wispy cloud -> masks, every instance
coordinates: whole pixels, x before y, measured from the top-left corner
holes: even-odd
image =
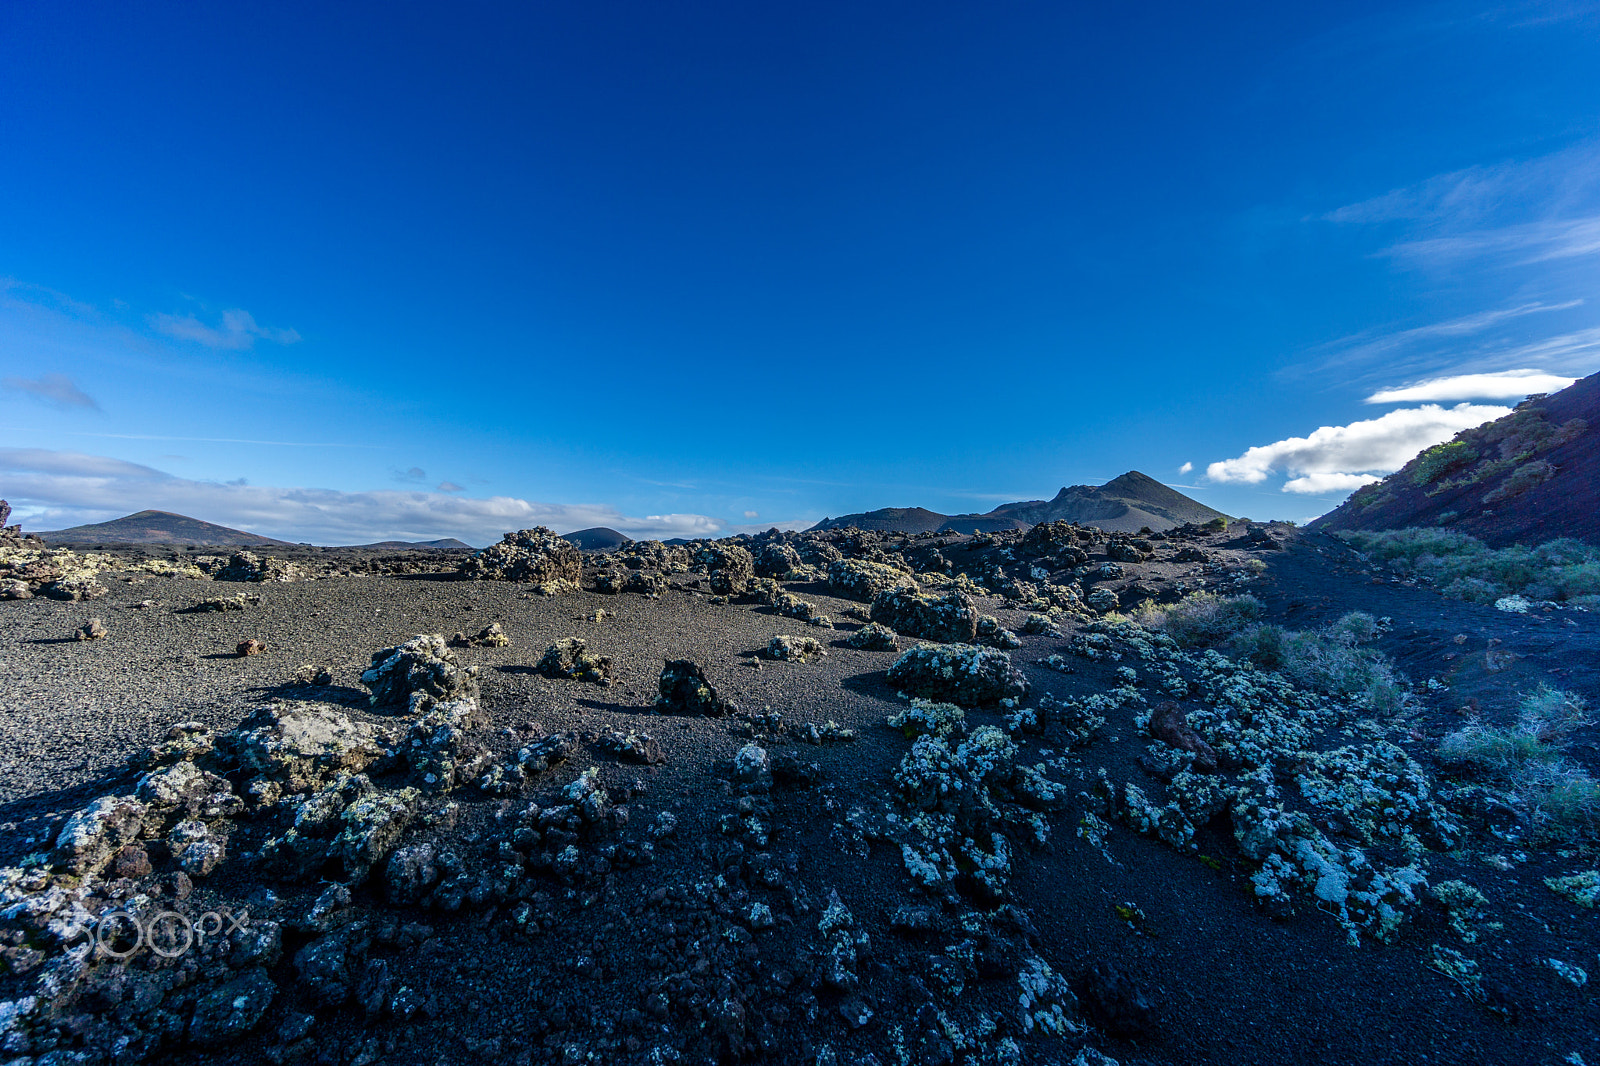
[[[426,472],[421,468],[414,466],[405,470],[396,469],[391,472],[394,480],[405,483],[420,484],[427,480]]]
[[[1238,457],[1209,464],[1206,476],[1212,482],[1258,484],[1275,474],[1289,475],[1283,491],[1310,494],[1357,487],[1400,468],[1423,449],[1450,439],[1458,432],[1508,414],[1509,407],[1463,404],[1448,408],[1433,404],[1393,411],[1375,419],[1354,422],[1345,426],[1324,426],[1305,437],[1294,437],[1251,448]]]
[[[282,441],[259,439],[196,437],[147,434],[128,434],[85,432],[75,432],[68,435],[113,439],[243,444],[291,447],[366,448],[375,448],[380,446],[360,443],[332,442]]]
[[[99,404],[90,396],[84,392],[67,376],[56,373],[48,373],[37,379],[6,377],[0,383],[5,389],[22,393],[63,410],[77,409],[101,410]]]
[[[441,481],[436,487],[436,491],[451,493],[455,493],[464,491],[464,487],[449,481]]]
[[[241,309],[230,309],[222,313],[219,326],[208,325],[193,314],[185,315],[153,314],[146,317],[152,328],[163,334],[176,339],[193,341],[218,350],[241,350],[251,348],[258,338],[280,344],[293,344],[302,339],[296,330],[260,326],[250,313]]]
[[[1518,369],[1505,371],[1447,376],[1378,391],[1368,396],[1365,401],[1369,404],[1406,403],[1476,399],[1499,399],[1522,398],[1536,393],[1557,391],[1573,383],[1575,379],[1532,369]]]
[[[1516,265],[1527,265],[1600,253],[1600,214],[1571,218],[1557,219],[1472,231],[1454,235],[1402,241],[1390,247],[1384,254],[1431,264],[1452,263],[1471,258],[1505,255],[1514,260]]]
[[[113,458],[57,450],[0,448],[0,479],[23,521],[31,528],[56,528],[106,520],[147,508],[162,509],[290,540],[332,544],[364,543],[388,539],[421,540],[452,536],[473,544],[490,543],[509,530],[543,524],[561,532],[607,525],[636,538],[702,537],[723,535],[723,523],[702,514],[627,515],[607,505],[545,503],[504,496],[476,499],[425,491],[345,492],[325,489],[221,484],[178,477],[150,467]]]
[[[1180,466],[1179,471],[1180,476],[1190,474],[1194,468],[1194,463],[1187,461]]]

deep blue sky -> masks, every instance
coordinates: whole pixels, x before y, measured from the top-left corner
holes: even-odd
[[[301,540],[457,535],[480,544],[529,518],[567,529],[600,521],[658,535],[796,521],[891,504],[966,512],[1139,468],[1233,514],[1301,518],[1326,510],[1356,484],[1506,402],[1515,386],[1437,387],[1401,402],[1364,403],[1377,390],[1462,374],[1531,369],[1569,378],[1600,366],[1600,11],[1588,5],[747,4],[733,2],[434,6],[7,4],[0,12],[0,489],[34,528],[70,524],[153,505]],[[1475,409],[1407,414],[1428,400]],[[1274,443],[1349,424],[1304,446]]]

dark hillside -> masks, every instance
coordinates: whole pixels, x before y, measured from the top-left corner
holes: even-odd
[[[1343,505],[1312,523],[1315,528],[1328,531],[1370,531],[1417,527],[1443,527],[1476,537],[1497,548],[1516,543],[1534,544],[1566,536],[1600,544],[1600,453],[1594,428],[1600,424],[1600,373],[1549,396],[1530,398],[1505,417],[1458,434],[1453,440],[1424,451],[1396,473],[1353,494]]]

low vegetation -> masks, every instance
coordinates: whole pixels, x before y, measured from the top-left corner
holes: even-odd
[[[1481,778],[1503,789],[1511,800],[1528,814],[1538,836],[1559,841],[1591,836],[1600,825],[1600,784],[1568,759],[1565,751],[1571,732],[1590,723],[1583,698],[1574,694],[1543,686],[1524,698],[1517,724],[1509,728],[1497,728],[1476,721],[1443,737],[1437,752],[1440,764],[1461,776]]]
[[[1479,453],[1469,442],[1457,440],[1438,445],[1425,451],[1413,464],[1412,479],[1419,486],[1426,486],[1438,480],[1442,475],[1478,459]]]
[[[1260,668],[1280,672],[1297,686],[1350,699],[1371,711],[1399,711],[1402,697],[1390,660],[1370,644],[1386,627],[1375,617],[1364,612],[1351,612],[1318,631],[1296,631],[1257,622],[1263,608],[1259,600],[1249,595],[1227,597],[1201,591],[1170,605],[1144,604],[1125,619],[1168,634],[1182,648],[1220,646]]]
[[[1567,602],[1586,607],[1600,607],[1600,549],[1570,538],[1555,539],[1531,548],[1517,545],[1495,550],[1471,535],[1433,528],[1411,528],[1399,530],[1337,533],[1346,543],[1401,572],[1424,578],[1440,587],[1446,597],[1488,604],[1515,593],[1532,599]]]

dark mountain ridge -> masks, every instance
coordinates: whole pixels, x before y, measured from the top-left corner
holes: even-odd
[[[1227,516],[1137,471],[1130,471],[1100,486],[1079,485],[1063,487],[1053,499],[1015,502],[1002,505],[985,514],[947,516],[922,508],[889,508],[821,520],[812,529],[853,528],[907,532],[991,532],[1028,527],[1041,522],[1061,520],[1099,527],[1111,532],[1133,532],[1143,528],[1159,531],[1188,523],[1200,524]]]
[[[59,530],[39,532],[38,536],[48,544],[84,544],[107,543],[132,544],[169,544],[191,546],[265,547],[291,547],[291,543],[165,511],[144,510],[107,522],[82,525]]]

